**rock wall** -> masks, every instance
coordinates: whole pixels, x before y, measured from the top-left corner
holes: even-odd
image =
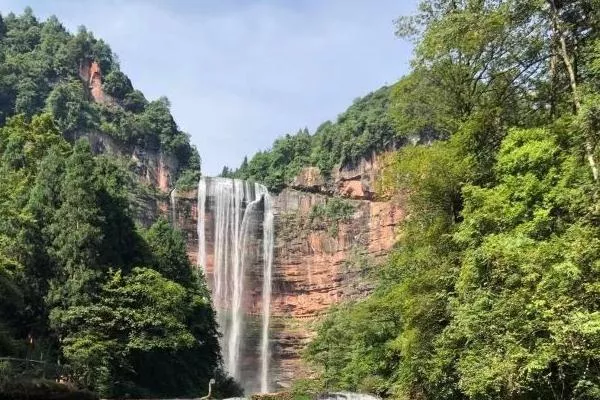
[[[73,140],[83,136],[88,137],[94,154],[105,153],[125,158],[133,163],[133,170],[142,182],[156,188],[165,193],[169,192],[173,185],[173,179],[177,171],[178,165],[176,158],[164,154],[159,150],[146,149],[139,146],[130,146],[115,139],[106,134],[98,132],[81,132],[74,135]],[[86,86],[89,96],[93,101],[111,106],[117,106],[115,100],[104,92],[102,85],[102,72],[99,64],[95,61],[82,60],[79,67],[79,75]]]
[[[330,179],[325,179],[317,167],[306,167],[302,169],[290,185],[291,188],[313,193],[320,193],[330,195],[336,195],[352,199],[371,200],[375,198],[377,175],[381,166],[381,160],[385,157],[387,153],[381,154],[372,153],[370,157],[362,158],[354,164],[348,164],[330,171]]]
[[[286,189],[277,196],[276,234],[274,287],[272,302],[274,354],[277,358],[278,381],[283,388],[293,379],[309,373],[298,356],[312,336],[315,322],[333,305],[341,301],[363,297],[373,290],[373,272],[383,260],[395,243],[395,228],[405,216],[401,206],[397,201],[381,202],[366,200],[350,200],[355,210],[349,222],[339,224],[335,233],[329,228],[311,226],[310,221],[311,210],[315,205],[327,202],[330,197],[324,194],[303,192],[296,189]]]
[[[356,163],[333,171],[329,180],[323,178],[316,167],[304,168],[289,188],[283,190],[276,198],[276,244],[274,258],[275,269],[272,310],[273,320],[273,348],[276,361],[275,373],[280,386],[285,387],[293,380],[310,374],[310,369],[300,360],[300,353],[313,336],[316,323],[331,306],[341,301],[364,297],[372,291],[374,284],[374,272],[385,259],[396,241],[396,228],[405,216],[401,200],[377,201],[375,194],[376,179],[380,169],[382,157],[375,154]],[[311,225],[311,211],[316,205],[325,203],[333,196],[343,196],[354,207],[354,213],[348,222],[341,223],[336,227]]]
[[[274,197],[275,217],[275,243],[271,330],[272,373],[273,381],[281,388],[287,387],[292,380],[310,374],[310,369],[300,360],[300,353],[314,333],[315,324],[328,308],[340,301],[363,297],[373,289],[373,278],[374,272],[392,248],[396,240],[396,228],[405,216],[401,200],[375,201],[375,180],[379,169],[380,157],[374,156],[335,172],[328,184],[315,167],[305,168],[291,186]],[[168,214],[172,216],[173,223],[186,234],[190,259],[196,265],[198,249],[197,228],[197,193],[193,192],[175,194]],[[315,205],[326,203],[333,196],[344,196],[353,207],[353,215],[347,222],[343,222],[334,227],[329,224],[316,226],[311,219],[311,211]],[[250,287],[246,310],[249,315],[260,313],[261,265],[255,265],[250,272]]]
[[[140,181],[159,190],[164,193],[169,193],[174,184],[174,180],[178,167],[178,163],[176,157],[165,154],[158,150],[151,150],[145,149],[139,146],[129,146],[113,138],[107,134],[99,132],[81,132],[74,135],[71,139],[75,140],[81,137],[86,137],[89,141],[93,154],[109,154],[123,159],[132,164],[131,168]]]
[[[79,67],[79,76],[87,86],[88,92],[91,97],[95,102],[102,103],[110,103],[114,101],[110,96],[105,93],[102,87],[102,72],[100,66],[96,61],[86,60],[82,60]]]

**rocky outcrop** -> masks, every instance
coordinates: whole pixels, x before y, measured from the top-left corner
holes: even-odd
[[[328,180],[325,178],[319,168],[312,166],[302,168],[290,185],[290,188],[306,192],[319,193],[330,195],[337,195],[353,199],[370,200],[374,199],[376,190],[376,182],[377,174],[381,167],[381,160],[385,157],[386,153],[380,154],[373,153],[368,157],[361,158],[359,161],[336,168],[330,171]]]
[[[295,178],[290,186],[291,188],[311,192],[326,192],[326,183],[318,167],[304,167]]]
[[[81,132],[74,135],[74,139],[84,136],[88,138],[94,154],[105,153],[124,158],[133,163],[132,168],[141,181],[156,188],[165,193],[169,192],[174,185],[173,179],[177,171],[178,165],[176,157],[167,155],[160,151],[137,146],[128,145],[104,133],[98,132]],[[89,95],[93,101],[118,107],[113,98],[104,92],[102,85],[102,72],[100,66],[96,61],[82,60],[79,69],[79,75],[87,87]]]
[[[110,96],[105,93],[102,87],[102,72],[98,62],[89,60],[82,60],[79,69],[79,75],[86,85],[91,97],[95,102],[102,103],[110,103],[114,101]]]
[[[354,206],[354,213],[348,222],[340,223],[334,234],[329,226],[316,228],[310,224],[312,207],[329,201],[329,196],[318,193],[309,193],[286,188],[276,199],[276,242],[274,264],[275,268],[272,304],[274,349],[278,366],[278,381],[284,388],[290,381],[310,372],[298,357],[313,334],[314,324],[332,305],[342,301],[364,297],[373,290],[374,282],[373,275],[396,241],[395,228],[404,217],[404,212],[399,201],[378,202],[367,200],[348,200]]]
[[[396,228],[405,216],[401,201],[397,199],[386,201],[376,201],[374,194],[375,181],[379,168],[380,157],[374,156],[355,165],[345,167],[335,172],[328,185],[316,168],[312,167],[303,169],[290,188],[285,189],[274,197],[275,221],[275,246],[271,316],[271,352],[273,356],[272,371],[273,380],[280,387],[286,387],[294,379],[310,374],[309,368],[301,361],[300,354],[314,333],[315,324],[333,304],[346,300],[364,297],[374,288],[373,274],[389,253],[396,240]],[[173,200],[170,211],[175,225],[184,231],[187,240],[190,259],[196,265],[198,250],[197,225],[197,193],[193,191],[185,193],[177,193]],[[333,196],[343,196],[352,207],[352,215],[345,221],[317,224],[313,220],[312,211],[315,206],[326,204]],[[250,315],[260,313],[261,265],[250,266],[249,291],[245,311]]]
[[[378,155],[374,152],[369,158],[362,158],[356,163],[346,165],[334,172],[333,176],[336,188],[336,192],[343,196],[358,199],[373,199],[376,191],[376,182],[377,174],[380,168],[380,161],[386,155]]]
[[[93,153],[98,154],[109,154],[124,159],[126,162],[131,163],[130,168],[134,172],[141,182],[158,189],[164,193],[168,193],[174,185],[174,179],[178,169],[178,163],[176,157],[165,154],[159,150],[149,150],[139,146],[133,146],[127,145],[113,138],[107,134],[99,132],[84,132],[74,135],[73,139],[77,139],[81,137],[86,137],[89,141]]]

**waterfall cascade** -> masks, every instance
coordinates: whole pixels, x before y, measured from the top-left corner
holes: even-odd
[[[274,230],[272,203],[268,190],[262,185],[235,179],[221,178],[201,178],[198,187],[198,264],[203,268],[211,289],[222,337],[221,344],[225,366],[228,372],[241,383],[247,391],[259,390],[266,393],[269,389],[269,334]],[[259,344],[252,340],[256,335],[249,334],[252,329],[249,316],[255,307],[260,309],[260,326],[257,330],[260,337]],[[255,287],[250,288],[249,281],[262,281],[260,297],[258,302]],[[258,353],[258,359],[247,355]]]
[[[170,193],[170,197],[171,215],[171,222],[174,228],[177,228],[177,211],[176,213],[177,205],[177,193],[175,188],[173,188]]]

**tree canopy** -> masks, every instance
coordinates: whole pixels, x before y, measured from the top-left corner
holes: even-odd
[[[323,320],[305,355],[320,372],[319,388],[369,391],[394,398],[417,399],[600,399],[600,311],[598,301],[598,232],[597,114],[598,104],[600,4],[594,0],[420,1],[418,14],[398,19],[398,35],[414,39],[416,48],[412,71],[391,89],[389,112],[398,133],[405,134],[432,133],[439,141],[424,145],[406,146],[388,158],[379,185],[380,196],[405,195],[408,216],[400,229],[400,241],[381,272],[381,279],[374,293],[365,299],[340,306]]]
[[[81,26],[75,34],[69,33],[54,15],[45,21],[39,21],[28,7],[22,15],[9,14],[1,16],[0,31],[0,124],[4,124],[9,117],[21,114],[28,119],[37,114],[49,111],[61,133],[67,137],[74,137],[91,132],[103,132],[121,141],[124,146],[138,146],[145,150],[159,150],[176,156],[179,164],[176,178],[185,173],[199,176],[200,160],[197,150],[190,145],[188,135],[179,129],[170,112],[170,105],[166,97],[149,102],[139,90],[135,90],[129,78],[120,70],[116,57],[109,46],[103,40],[95,38],[93,33]],[[102,76],[102,88],[109,100],[102,102],[94,102],[87,84],[80,75],[82,68],[92,62],[98,63]]]
[[[312,165],[318,167],[323,175],[328,177],[334,168],[358,161],[363,157],[371,156],[375,152],[392,149],[405,141],[394,127],[388,112],[390,87],[384,87],[357,100],[333,122],[329,121],[320,125],[312,136],[305,127],[293,135],[286,135],[277,139],[270,150],[258,152],[249,161],[247,157],[237,169],[232,170],[225,166],[221,175],[258,181],[264,184],[271,190],[278,191],[291,182],[302,167]]]
[[[111,135],[124,146],[134,145],[144,150],[155,150],[175,156],[181,164],[177,175],[198,177],[200,166],[198,154],[172,117],[166,97],[148,102],[120,69],[109,46],[81,27],[75,35],[68,32],[54,16],[41,23],[28,7],[22,15],[10,14],[0,17],[0,355],[62,366],[63,377],[104,397],[194,397],[205,392],[209,380],[216,377],[220,396],[241,395],[240,388],[223,372],[215,317],[205,279],[190,263],[182,234],[160,219],[147,229],[137,225],[132,188],[136,187],[134,170],[111,154],[93,155],[86,134],[100,132]],[[82,65],[94,61],[104,74],[103,89],[110,102],[95,102],[79,74]],[[21,372],[5,358],[1,363],[0,392],[8,376],[15,379]]]

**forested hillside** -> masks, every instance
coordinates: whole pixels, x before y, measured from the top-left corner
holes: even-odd
[[[374,152],[392,149],[406,142],[405,138],[401,137],[394,128],[391,117],[388,111],[390,102],[390,87],[384,87],[357,100],[333,122],[328,121],[319,126],[313,136],[305,128],[293,135],[286,135],[276,140],[271,149],[257,153],[249,161],[245,159],[239,168],[234,171],[225,166],[221,175],[262,182],[273,191],[278,191],[291,182],[298,173],[301,167],[310,165],[317,166],[327,178],[334,168],[344,164],[356,162],[362,157],[370,156]]]
[[[396,132],[402,136],[431,132],[441,140],[429,145],[405,146],[388,159],[380,185],[380,196],[402,193],[408,197],[408,218],[399,231],[400,241],[382,271],[376,292],[364,300],[341,305],[324,320],[305,354],[319,372],[319,379],[298,383],[298,388],[363,390],[401,399],[600,399],[600,220],[598,174],[600,118],[600,3],[596,0],[573,0],[439,1],[421,0],[418,15],[398,19],[398,34],[417,42],[412,71],[391,89],[389,112]]]
[[[169,110],[169,102],[165,97],[149,102],[140,91],[134,89],[130,80],[120,69],[116,57],[106,43],[81,26],[76,34],[69,33],[55,16],[45,21],[38,21],[29,8],[21,15],[8,14],[0,17],[0,125],[13,115],[21,114],[29,118],[36,114],[49,113],[62,134],[70,138],[91,132],[101,132],[109,135],[126,145],[136,145],[147,150],[155,150],[174,155],[179,161],[178,177],[182,175],[194,175],[197,179],[200,168],[200,160],[196,149],[189,144],[188,136],[178,128]],[[103,101],[94,101],[88,82],[84,82],[81,76],[89,67],[90,62],[97,63],[102,76]]]
[[[55,17],[40,23],[28,9],[20,17],[10,14],[0,17],[0,391],[6,385],[41,377],[52,378],[58,373],[80,387],[91,389],[103,396],[196,396],[206,391],[208,380],[216,376],[222,396],[239,394],[237,387],[222,373],[217,329],[208,289],[203,279],[189,263],[183,236],[162,219],[146,230],[135,226],[130,191],[136,177],[117,159],[109,155],[93,156],[86,138],[75,141],[70,139],[96,131],[112,135],[124,145],[132,144],[176,155],[191,176],[199,174],[199,157],[172,119],[166,100],[147,102],[142,93],[133,89],[129,79],[121,72],[109,47],[83,28],[75,35],[69,34]],[[110,97],[110,103],[94,102],[78,72],[83,64],[97,62],[105,73],[104,90]]]

